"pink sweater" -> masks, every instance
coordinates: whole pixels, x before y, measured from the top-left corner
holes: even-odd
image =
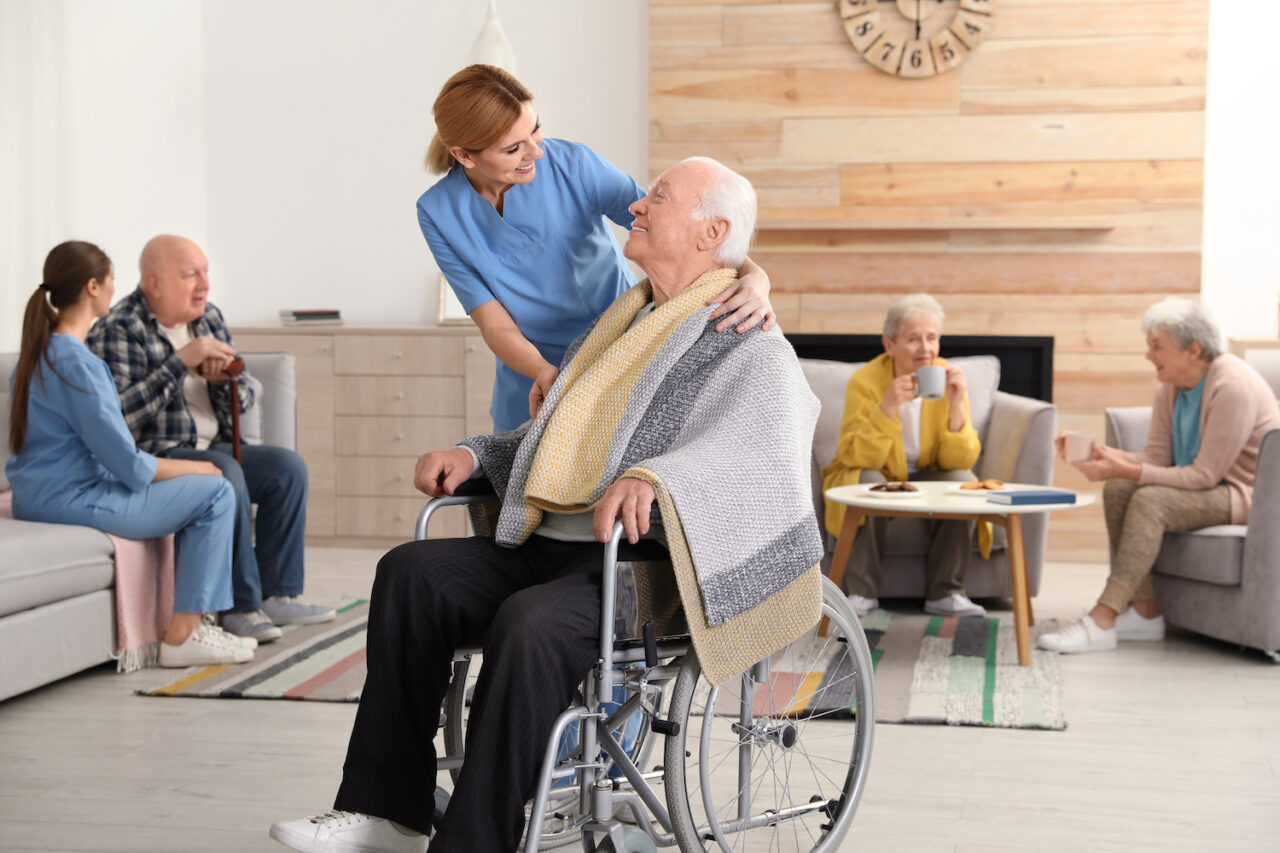
[[[1157,390],[1153,404],[1152,417],[1139,480],[1142,485],[1162,485],[1191,490],[1205,490],[1224,482],[1230,487],[1233,524],[1248,523],[1258,452],[1262,438],[1271,429],[1280,427],[1280,408],[1271,387],[1256,370],[1234,355],[1222,354],[1213,360],[1207,373],[1200,414],[1200,449],[1191,466],[1177,467],[1173,466],[1172,418],[1178,389],[1172,383],[1162,383]]]

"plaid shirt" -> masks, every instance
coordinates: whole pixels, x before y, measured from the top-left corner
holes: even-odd
[[[108,364],[119,392],[124,417],[141,450],[157,453],[179,446],[194,448],[197,440],[195,421],[188,408],[182,386],[189,370],[178,356],[138,288],[117,303],[108,314],[94,325],[87,339],[88,347]],[[230,383],[209,382],[209,393],[219,426],[218,440],[229,441],[231,436]],[[220,310],[208,303],[204,314],[188,325],[192,337],[212,336],[230,344],[231,339]],[[240,411],[244,412],[255,403],[255,394],[243,371],[239,384]]]

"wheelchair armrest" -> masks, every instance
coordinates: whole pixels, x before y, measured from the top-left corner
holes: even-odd
[[[453,495],[430,499],[420,512],[415,527],[415,540],[427,539],[427,529],[431,519],[436,511],[446,506],[497,503],[499,499],[490,481],[484,477],[465,481],[456,488]]]

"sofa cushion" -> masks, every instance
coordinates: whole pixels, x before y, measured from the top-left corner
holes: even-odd
[[[1183,533],[1165,533],[1162,546],[1153,569],[1155,573],[1226,586],[1239,586],[1242,581],[1243,554],[1247,527],[1243,525],[1217,525]]]
[[[814,359],[799,359],[806,379],[822,405],[814,435],[813,452],[818,465],[824,467],[834,458],[842,419],[847,386],[852,375],[865,364]],[[969,356],[950,359],[950,363],[960,367],[965,373],[968,386],[971,420],[981,439],[985,437],[1000,378],[1000,362],[995,356]]]
[[[105,534],[87,527],[39,523],[0,517],[0,616],[6,615],[111,587],[114,579],[113,545]]]

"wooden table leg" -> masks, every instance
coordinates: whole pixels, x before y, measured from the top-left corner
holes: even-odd
[[[844,519],[838,539],[829,573],[829,578],[837,587],[841,587],[842,581],[857,533],[864,514],[860,508],[847,505]],[[825,636],[827,627],[827,619],[824,615],[819,627],[818,635]]]
[[[1019,666],[1030,666],[1030,643],[1029,639],[1030,603],[1020,516],[1016,514],[1009,514],[1005,520],[1008,537],[1008,552],[1012,597],[1013,601]]]

